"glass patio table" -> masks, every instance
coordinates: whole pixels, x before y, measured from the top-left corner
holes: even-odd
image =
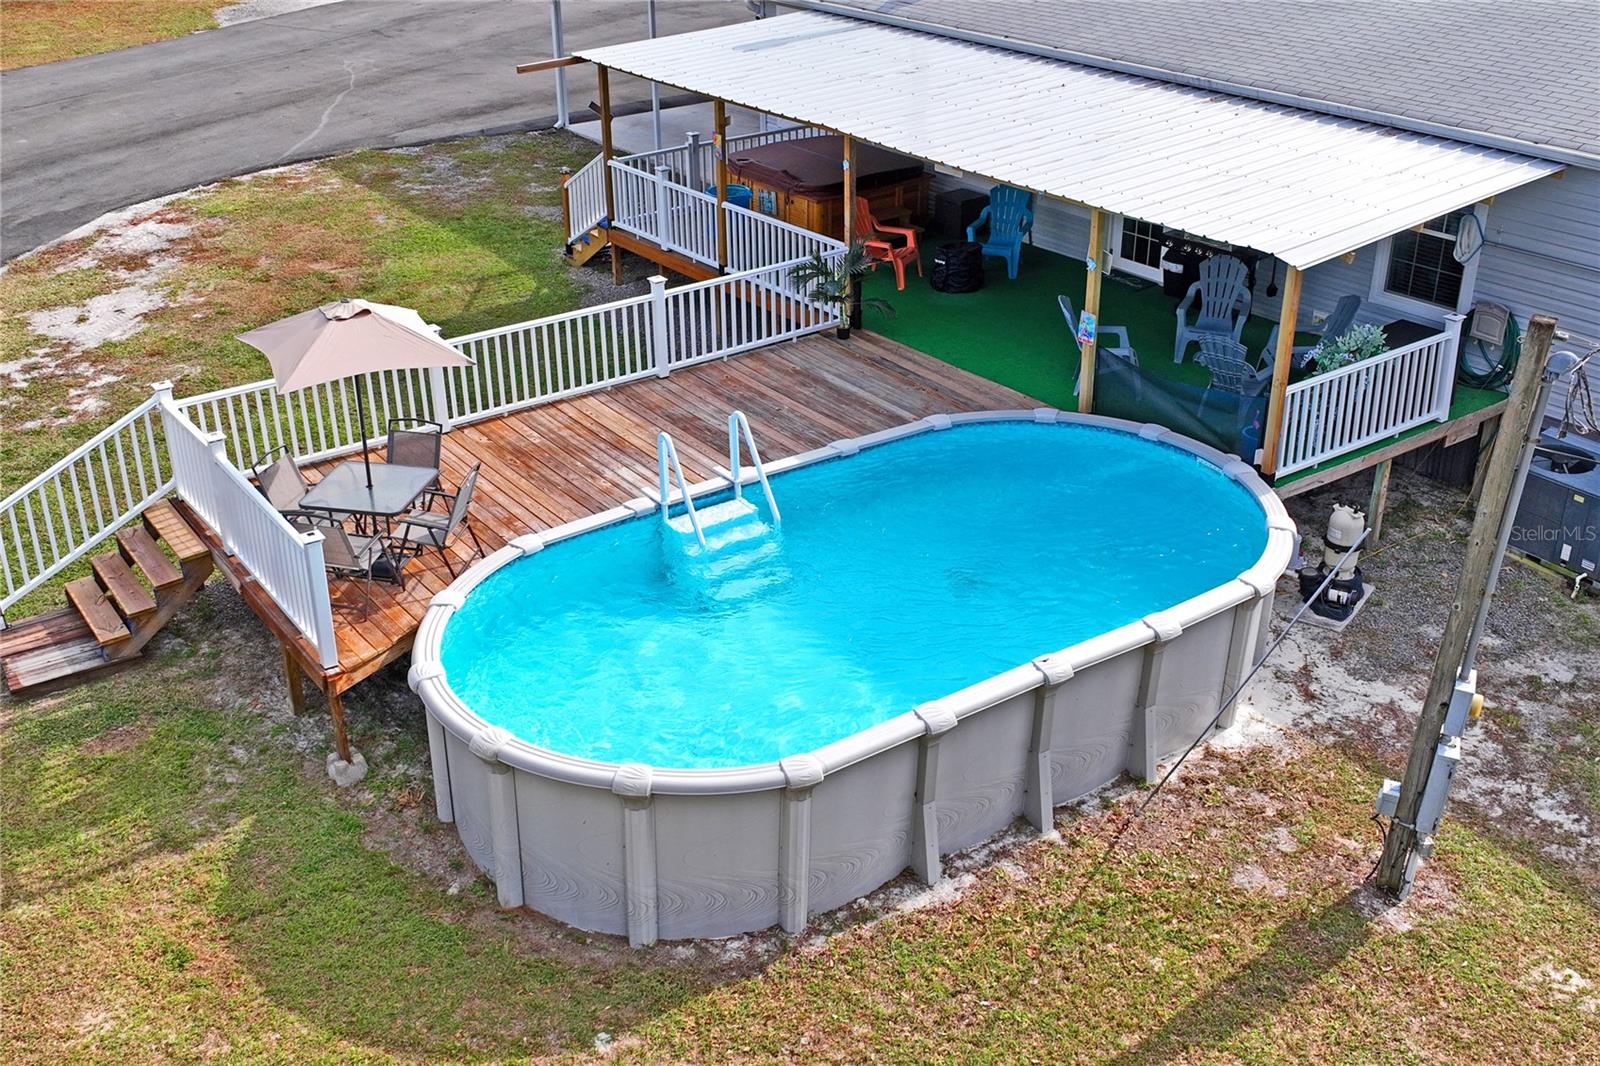
[[[301,509],[322,511],[355,517],[359,528],[381,528],[386,541],[392,536],[392,522],[395,517],[407,513],[422,494],[436,482],[439,472],[433,468],[374,462],[370,465],[370,487],[368,483],[367,465],[362,460],[349,460],[335,467],[309,490],[299,504]],[[399,566],[385,551],[390,576],[399,579]]]

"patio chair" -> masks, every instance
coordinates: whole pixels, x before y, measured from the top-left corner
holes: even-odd
[[[251,473],[261,493],[275,509],[281,512],[295,510],[309,489],[311,484],[304,478],[289,452],[287,444],[270,450],[252,469]],[[276,460],[268,461],[274,455],[278,455]]]
[[[1200,279],[1192,285],[1176,309],[1177,323],[1174,351],[1174,363],[1182,362],[1189,344],[1207,335],[1220,335],[1238,341],[1248,318],[1252,299],[1246,281],[1247,271],[1243,262],[1233,256],[1219,255],[1204,261],[1199,267]],[[1192,323],[1188,318],[1188,310],[1197,303],[1196,315]]]
[[[1118,342],[1114,347],[1100,342],[1096,350],[1126,361],[1134,367],[1140,366],[1136,350],[1132,347],[1125,327],[1100,324],[1097,328],[1098,338],[1109,338]],[[1062,294],[1058,296],[1058,303],[1072,337],[1076,337],[1078,330],[1078,318],[1068,295]],[[1080,386],[1075,382],[1074,395]]]
[[[383,536],[351,536],[339,520],[329,513],[316,511],[288,511],[283,515],[295,528],[303,532],[317,532],[323,535],[323,554],[325,569],[333,576],[362,581],[363,595],[360,618],[366,619],[372,604],[372,582],[380,563],[388,564],[396,583],[403,587],[404,583],[401,569],[387,553]]]
[[[439,492],[430,493],[423,506],[413,511],[400,521],[391,540],[391,546],[398,556],[406,559],[420,555],[430,548],[438,551],[453,579],[456,573],[447,550],[456,533],[464,527],[471,538],[478,556],[485,553],[469,521],[469,511],[481,465],[475,463],[454,494]],[[442,513],[433,510],[435,503],[443,503],[446,510]]]
[[[862,242],[864,252],[872,262],[872,270],[885,261],[893,267],[899,292],[905,290],[905,267],[908,262],[914,263],[919,277],[923,272],[917,241],[916,229],[883,225],[876,220],[866,197],[857,197],[854,219],[856,239]],[[895,245],[894,237],[904,240],[904,245]]]
[[[391,418],[388,422],[386,456],[390,464],[428,468],[438,471],[441,463],[443,427],[440,423],[418,418]],[[430,488],[438,488],[437,475]]]
[[[1258,396],[1271,380],[1271,370],[1258,368],[1247,359],[1247,350],[1244,345],[1228,337],[1215,334],[1206,334],[1197,339],[1201,350],[1195,361],[1208,370],[1210,377],[1200,408],[1202,414],[1213,391],[1243,398]]]
[[[1352,327],[1362,304],[1361,296],[1349,294],[1340,298],[1335,307],[1321,326],[1314,326],[1308,329],[1297,329],[1297,332],[1310,332],[1318,335],[1318,341],[1309,345],[1297,345],[1292,348],[1291,366],[1296,370],[1303,370],[1309,362],[1312,351],[1324,340],[1331,340],[1340,337]],[[1275,352],[1279,335],[1279,325],[1274,325],[1257,364],[1269,368],[1275,361]]]
[[[988,223],[988,237],[982,244],[982,255],[1000,257],[1006,260],[1008,278],[1013,280],[1017,277],[1023,240],[1033,225],[1032,194],[1024,190],[998,184],[991,189],[988,203],[973,223],[967,227],[966,235],[969,242],[978,242],[978,230]]]

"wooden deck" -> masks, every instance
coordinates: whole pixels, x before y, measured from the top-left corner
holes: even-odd
[[[857,333],[847,342],[816,335],[651,379],[456,428],[444,436],[442,471],[446,485],[458,484],[475,462],[483,465],[470,519],[486,551],[495,550],[517,534],[551,528],[608,509],[656,488],[656,433],[671,432],[689,481],[708,479],[726,462],[726,418],[738,408],[749,416],[765,459],[773,460],[941,412],[1036,407],[1038,401],[876,335]],[[243,572],[227,575],[315,684],[334,696],[406,654],[429,601],[452,580],[436,552],[408,564],[405,588],[375,583],[373,609],[361,618],[359,585],[332,581],[339,660],[337,670],[321,670],[313,650]],[[473,551],[469,536],[452,544],[457,572],[470,563]],[[311,479],[333,464],[306,470]]]

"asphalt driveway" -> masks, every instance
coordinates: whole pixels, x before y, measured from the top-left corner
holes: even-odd
[[[0,74],[0,257],[8,260],[115,209],[221,178],[361,147],[390,147],[446,137],[549,126],[555,115],[555,77],[550,73],[517,76],[514,64],[550,55],[548,4],[541,0],[349,0],[145,46]],[[584,0],[564,4],[567,47],[632,39],[646,36],[644,0]],[[659,32],[677,33],[751,18],[741,0],[662,0]],[[576,112],[594,98],[593,70],[579,66],[569,71],[570,104]],[[622,101],[647,98],[647,88],[618,80],[614,93]]]

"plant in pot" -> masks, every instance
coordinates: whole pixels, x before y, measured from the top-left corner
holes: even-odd
[[[1388,350],[1387,338],[1379,326],[1364,323],[1351,328],[1337,337],[1323,340],[1310,352],[1310,358],[1317,368],[1318,373],[1326,373],[1350,364],[1381,355]]]
[[[829,258],[820,253],[815,253],[791,269],[788,278],[801,289],[806,298],[839,309],[840,323],[837,332],[840,339],[847,339],[852,328],[860,328],[863,308],[869,308],[892,318],[895,311],[887,301],[876,298],[864,298],[861,293],[860,279],[872,268],[873,262],[866,254],[862,242],[855,242],[843,253]]]

